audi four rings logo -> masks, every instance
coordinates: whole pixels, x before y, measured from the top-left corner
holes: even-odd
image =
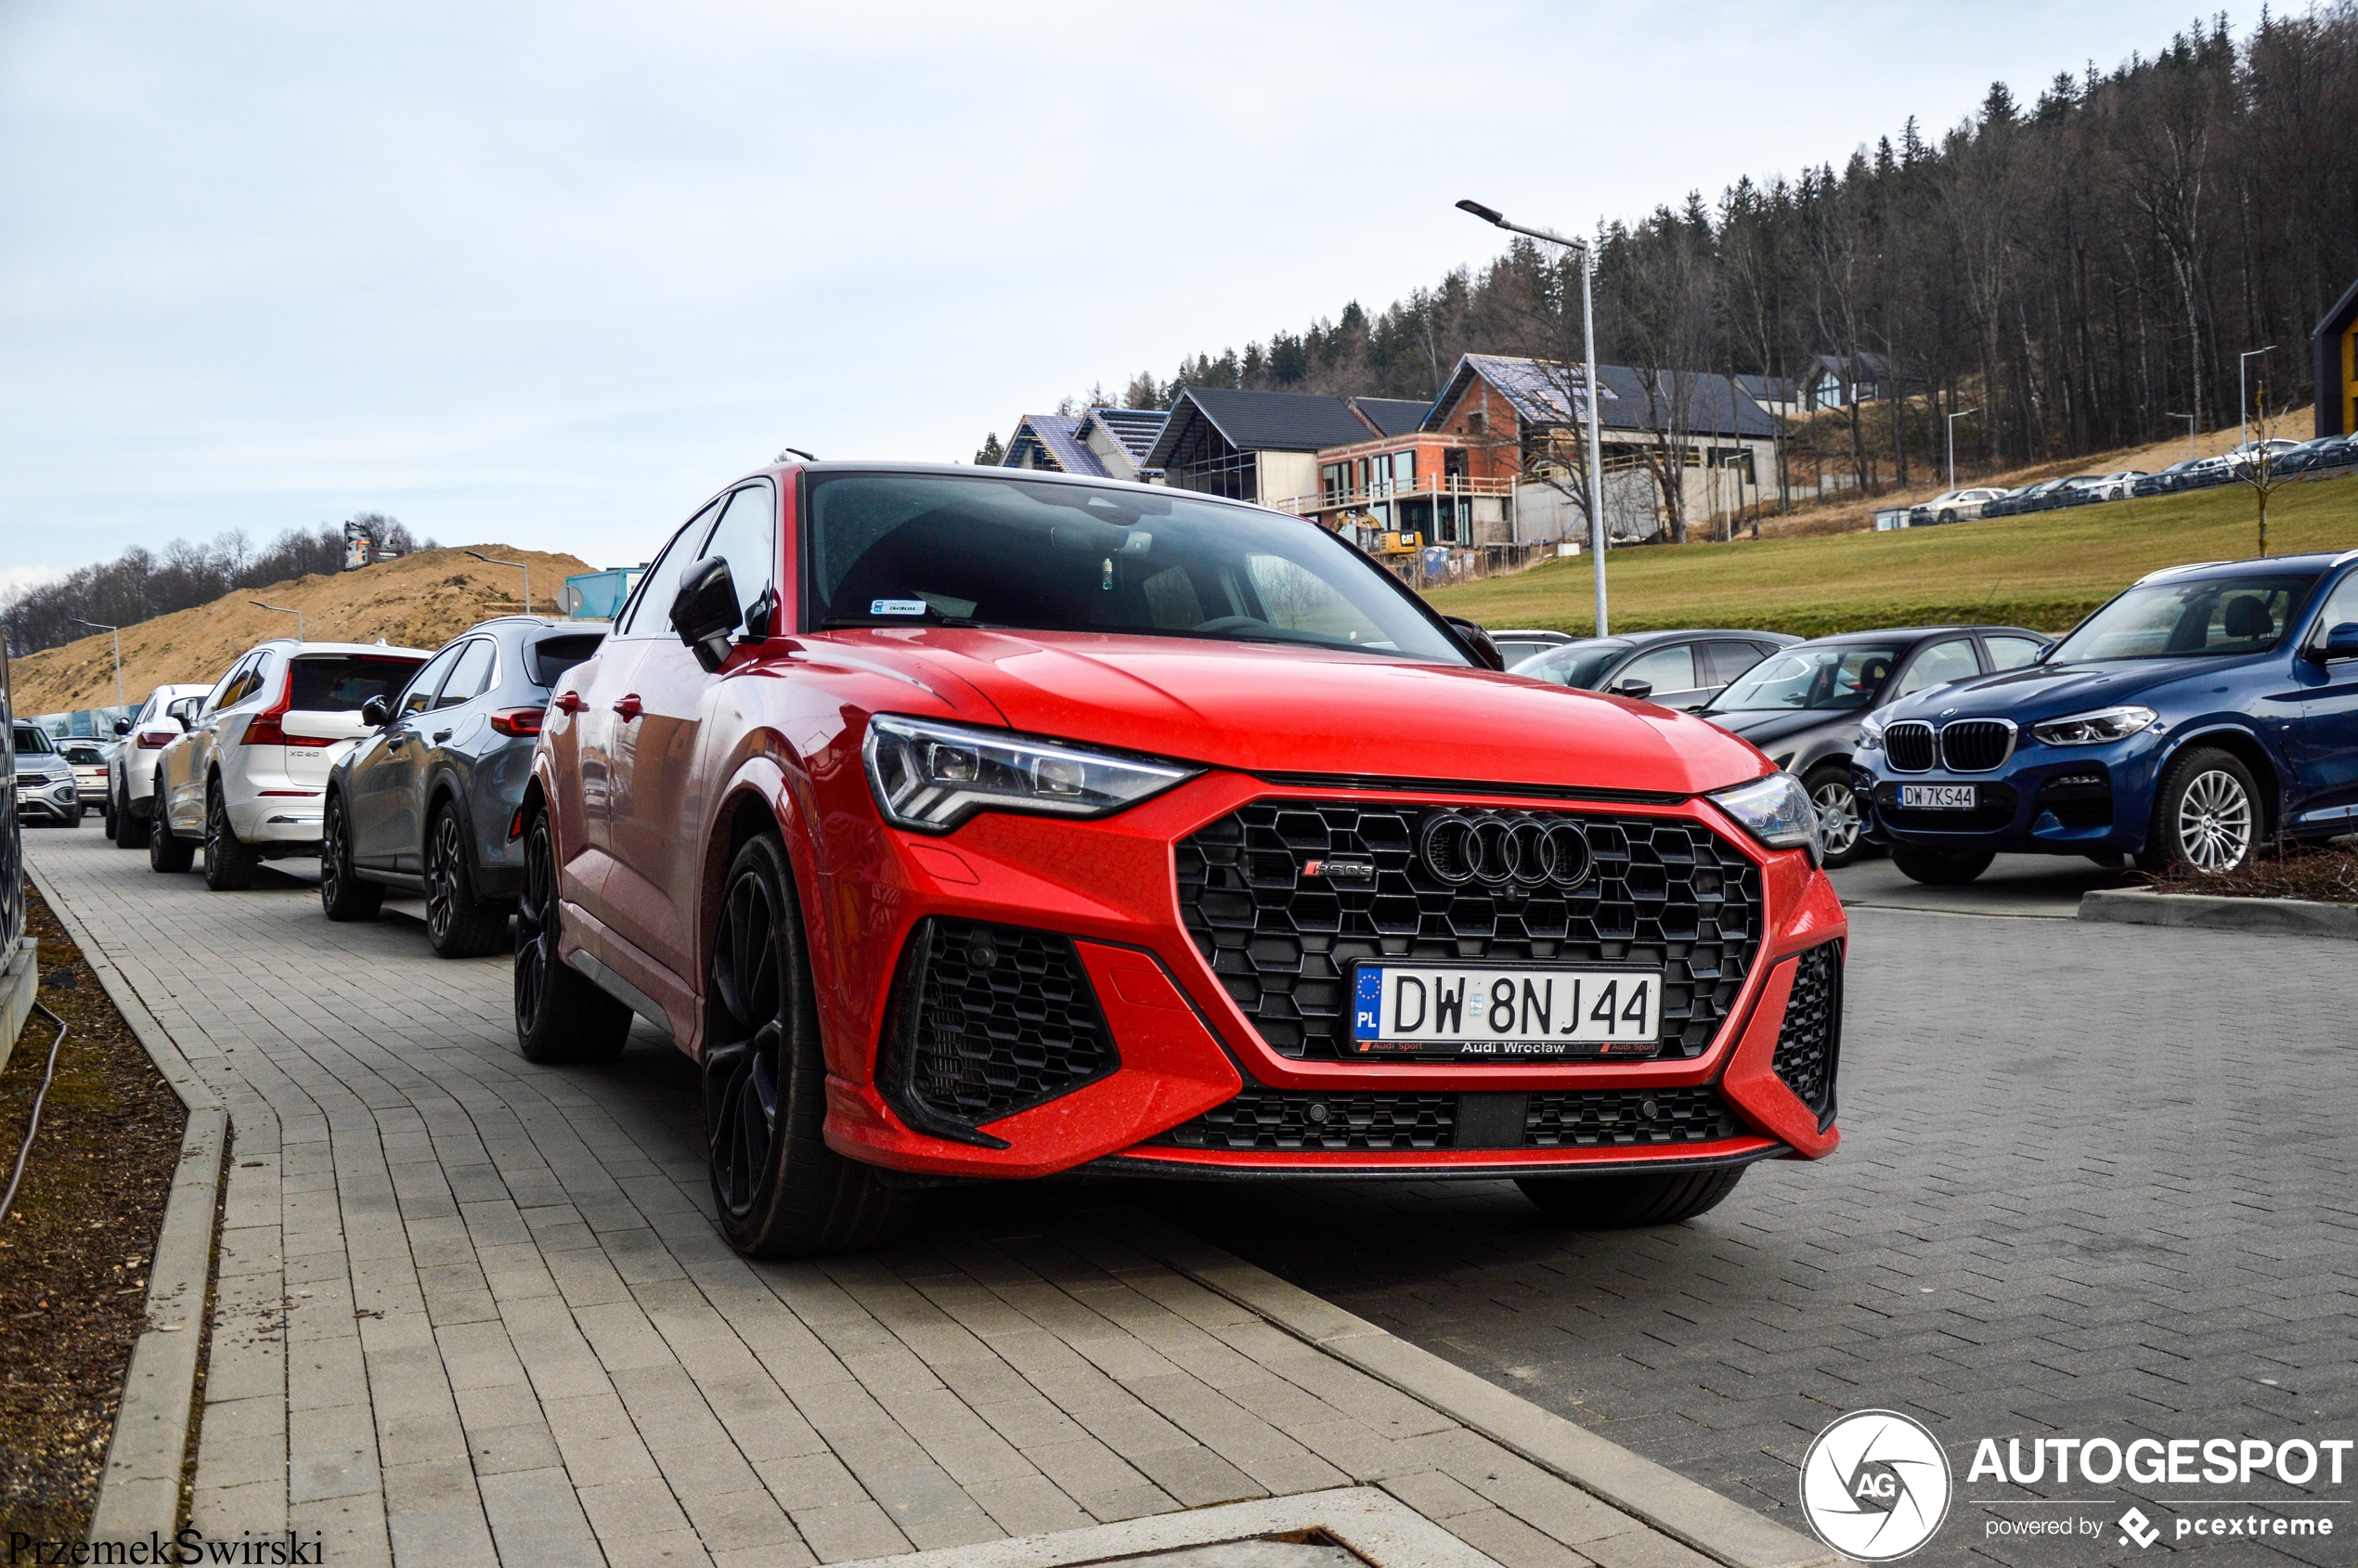
[[[1508,887],[1575,888],[1587,881],[1594,869],[1594,859],[1581,825],[1574,822],[1481,816],[1451,811],[1429,817],[1420,830],[1418,848],[1425,865],[1441,882],[1454,887],[1472,883],[1493,888]]]

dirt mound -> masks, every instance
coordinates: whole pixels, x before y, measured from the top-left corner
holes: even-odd
[[[436,549],[344,574],[318,575],[227,595],[213,603],[122,628],[123,698],[135,706],[162,682],[213,682],[241,652],[261,641],[295,633],[295,617],[257,608],[253,599],[301,611],[303,635],[312,641],[373,641],[431,649],[479,620],[524,609],[522,572],[487,565],[453,549]],[[102,633],[11,662],[15,710],[25,716],[113,705],[116,699],[111,640]],[[551,615],[565,576],[591,570],[576,557],[488,544],[473,547],[499,559],[529,564],[535,609]]]

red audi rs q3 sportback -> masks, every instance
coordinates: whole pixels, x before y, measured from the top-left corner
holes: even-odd
[[[1310,521],[1185,490],[983,469],[815,462],[771,468],[732,486],[672,535],[595,654],[557,682],[516,823],[526,864],[514,1000],[522,1053],[536,1063],[611,1058],[638,1014],[700,1063],[714,1201],[730,1242],[755,1256],[860,1249],[892,1234],[924,1185],[1078,1172],[1202,1177],[1511,1177],[1548,1213],[1583,1225],[1667,1223],[1713,1207],[1754,1160],[1832,1151],[1846,917],[1822,872],[1808,794],[1751,746],[1694,717],[1503,674],[1480,629],[1443,619],[1383,569]]]

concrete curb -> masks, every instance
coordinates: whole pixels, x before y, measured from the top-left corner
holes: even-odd
[[[38,951],[36,939],[26,937],[20,939],[0,965],[0,1071],[4,1071],[12,1054],[14,1042],[31,1014],[36,997],[38,983]]]
[[[1823,1545],[1598,1435],[1142,1211],[1123,1207],[1095,1212],[1120,1239],[1263,1317],[1286,1332],[1367,1374],[1730,1568],[1807,1568],[1838,1561]]]
[[[2083,895],[2078,916],[2082,921],[2231,930],[2251,933],[2358,940],[2358,906],[2293,899],[2226,897],[2193,894],[2168,894],[2133,890],[2093,890]]]
[[[51,888],[28,866],[27,872],[156,1067],[188,1110],[182,1149],[151,1263],[144,1330],[136,1341],[88,1534],[92,1543],[170,1539],[177,1529],[199,1366],[206,1333],[215,1223],[229,1134],[228,1113],[217,1095],[197,1075],[160,1024]]]

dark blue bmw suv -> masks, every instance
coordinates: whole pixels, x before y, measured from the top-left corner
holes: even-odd
[[[1970,882],[2002,851],[2083,855],[2104,863],[2219,873],[2242,867],[2270,839],[2333,836],[2358,827],[2358,551],[2183,566],[2152,574],[2107,603],[2028,667],[1934,688],[1867,719],[1855,752],[1856,795],[1870,814],[1869,835],[1890,845],[1897,868],[1921,883]]]

